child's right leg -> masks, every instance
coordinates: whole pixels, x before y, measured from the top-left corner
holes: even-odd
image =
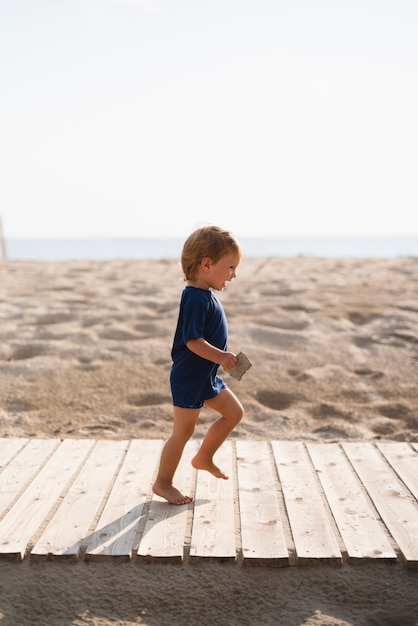
[[[201,409],[185,409],[180,407],[174,406],[174,417],[173,430],[172,434],[165,444],[162,450],[157,478],[153,486],[153,492],[158,495],[166,499],[169,503],[180,505],[188,503],[192,501],[191,496],[184,496],[172,483],[174,475],[181,458],[185,445],[192,435]]]
[[[213,457],[215,453],[226,439],[242,418],[244,413],[243,407],[238,399],[235,395],[229,388],[225,388],[214,398],[205,402],[206,406],[220,413],[219,417],[209,428],[198,452],[192,460],[192,465],[197,469],[208,471],[218,478],[227,479],[228,477],[221,469],[214,464]]]

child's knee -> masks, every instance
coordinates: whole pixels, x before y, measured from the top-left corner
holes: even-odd
[[[242,406],[241,405],[239,413],[239,417],[238,422],[239,422],[243,419],[244,415],[244,410]]]
[[[177,428],[174,430],[174,434],[178,439],[183,441],[186,442],[191,438],[194,433],[195,429],[195,424],[188,424],[186,425],[185,425],[181,428]]]
[[[235,424],[238,424],[242,419],[244,415],[244,411],[243,406],[239,403],[238,402],[235,408],[234,406],[234,410],[231,415],[231,419],[233,420]]]

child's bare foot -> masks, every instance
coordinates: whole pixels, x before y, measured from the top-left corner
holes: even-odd
[[[199,458],[199,455],[197,455],[191,461],[192,465],[195,469],[208,471],[212,474],[217,478],[223,479],[227,480],[229,477],[225,474],[215,465],[211,459],[209,460]]]
[[[187,504],[192,502],[193,498],[188,496],[184,496],[179,490],[172,486],[165,487],[158,485],[155,483],[152,489],[155,494],[167,500],[170,504],[179,505]]]

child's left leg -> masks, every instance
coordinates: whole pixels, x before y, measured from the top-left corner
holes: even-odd
[[[191,462],[194,468],[208,471],[218,478],[228,479],[228,477],[213,463],[213,456],[232,431],[237,425],[243,417],[244,411],[242,406],[238,399],[229,388],[225,388],[215,397],[205,402],[206,406],[220,413],[220,417],[211,425],[204,438],[200,448],[197,454]]]

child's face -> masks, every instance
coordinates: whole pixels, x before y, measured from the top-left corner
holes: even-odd
[[[206,279],[209,287],[218,291],[222,291],[226,287],[228,282],[232,281],[236,276],[236,270],[240,261],[240,254],[230,252],[214,263],[211,260],[207,267]]]

